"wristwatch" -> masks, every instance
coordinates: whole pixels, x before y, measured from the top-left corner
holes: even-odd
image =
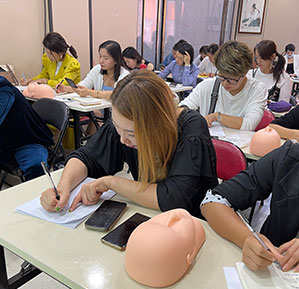
[[[220,122],[221,120],[221,112],[218,112],[218,114],[217,121]]]

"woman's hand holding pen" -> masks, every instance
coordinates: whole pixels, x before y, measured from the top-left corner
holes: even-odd
[[[287,271],[291,269],[291,268],[295,266],[294,270],[295,272],[299,272],[299,238],[295,238],[290,241],[280,246],[278,250],[283,255],[282,259],[280,263],[283,269],[283,271]]]
[[[66,86],[62,84],[57,84],[57,86],[55,88],[56,93],[70,93],[75,91],[75,89],[69,86]]]
[[[96,204],[99,200],[99,199],[103,192],[104,192],[110,189],[109,188],[106,181],[107,181],[109,177],[104,177],[97,179],[94,181],[87,184],[84,184],[81,189],[77,196],[75,197],[72,204],[70,208],[70,212],[76,209],[77,205],[81,202],[85,205],[92,205]]]
[[[32,82],[32,79],[29,79],[21,78],[20,83],[21,85],[26,86],[31,82]]]
[[[53,188],[49,188],[41,194],[40,201],[41,204],[44,209],[50,212],[58,212],[65,207],[67,203],[71,193],[61,190],[58,185],[57,190],[61,200],[57,200],[55,191]]]
[[[273,262],[277,260],[279,264],[283,257],[279,252],[277,248],[263,235],[259,234],[260,237],[271,251],[266,250],[260,243],[253,235],[254,234],[249,234],[247,238],[245,239],[242,250],[242,258],[243,262],[247,265],[247,267],[254,271],[258,271],[263,269],[270,265]]]

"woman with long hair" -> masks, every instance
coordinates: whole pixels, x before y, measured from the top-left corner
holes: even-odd
[[[57,85],[63,80],[62,84],[68,85],[67,81],[63,79],[66,77],[71,79],[77,84],[80,80],[80,64],[77,60],[78,55],[74,47],[67,44],[66,40],[59,33],[55,32],[49,32],[43,40],[43,44],[45,49],[45,52],[42,57],[43,70],[40,74],[36,76],[31,79],[21,79],[21,85],[27,85],[34,81],[40,84],[47,84],[54,88]]]
[[[78,88],[67,87],[63,85],[59,85],[57,88],[57,92],[71,92],[75,91],[77,93],[82,97],[84,97],[88,95],[97,98],[102,98],[109,99],[112,93],[112,92],[118,81],[125,77],[129,73],[122,65],[122,59],[121,48],[119,44],[115,41],[111,40],[107,40],[99,46],[99,64],[93,67],[87,75],[85,79],[78,84]]]
[[[142,57],[137,50],[133,47],[130,46],[125,49],[124,50],[122,53],[123,60],[125,65],[128,70],[140,69],[143,67],[148,70],[154,70],[154,65],[150,62]]]
[[[70,156],[57,189],[60,196],[60,201],[56,200],[55,193],[52,189],[46,190],[41,197],[41,204],[48,211],[58,211],[66,205],[72,189],[88,176],[98,179],[84,186],[69,209],[74,210],[80,201],[87,205],[98,203],[101,193],[110,189],[146,207],[157,209],[163,211],[175,208],[184,208],[195,216],[201,217],[199,205],[207,190],[217,184],[215,152],[210,137],[206,121],[198,112],[175,106],[173,99],[173,95],[166,83],[152,72],[147,70],[135,71],[119,82],[111,97],[112,107],[112,120],[106,122],[89,141],[85,147],[81,148]],[[128,164],[133,179],[130,180],[113,175],[123,169],[124,161]]]
[[[258,67],[254,70],[248,71],[248,76],[255,78],[260,81],[264,83],[269,93],[267,98],[278,101],[283,100],[289,103],[291,94],[291,81],[289,75],[285,71],[285,58],[281,54],[277,52],[277,47],[275,43],[271,40],[263,40],[257,44],[254,49],[255,59]],[[276,99],[273,98],[273,92],[277,95]],[[275,87],[277,87],[276,92],[275,91]]]

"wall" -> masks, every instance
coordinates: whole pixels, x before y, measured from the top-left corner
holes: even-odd
[[[42,41],[44,37],[44,0],[0,0],[0,34],[1,44],[0,64],[4,64],[8,63],[13,65],[17,77],[21,78],[23,71],[27,78],[35,76],[41,71],[42,67],[41,58],[43,50]],[[118,41],[123,49],[129,45],[135,46],[137,34],[137,4],[138,0],[112,0],[108,1],[100,0],[92,0],[93,11],[92,19],[93,23],[94,62],[98,64],[98,45],[109,38]],[[88,0],[52,0],[53,8],[53,25],[54,31],[61,33],[69,45],[73,45],[79,55],[78,59],[81,65],[81,77],[83,78],[90,69],[88,11]]]
[[[44,26],[43,1],[39,0],[0,0],[0,35],[1,43],[0,64],[13,64],[17,78],[21,78],[23,71],[28,78],[38,74],[42,68],[41,60],[42,52],[42,40],[44,36]]]
[[[236,33],[236,38],[235,36],[238,7],[236,2],[236,6],[233,24],[232,38],[246,43],[252,48],[260,41],[264,39],[268,39],[273,40],[277,45],[279,53],[280,52],[284,51],[285,45],[289,43],[293,43],[296,47],[296,53],[299,53],[299,39],[298,35],[299,27],[298,15],[299,5],[299,0],[285,0],[281,1],[277,0],[267,0],[266,3],[264,25],[262,30],[262,34],[252,34]]]

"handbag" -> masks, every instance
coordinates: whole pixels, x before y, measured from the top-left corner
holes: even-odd
[[[268,91],[268,100],[269,100],[277,102],[279,98],[280,93],[280,89],[277,85],[277,80],[276,82]]]
[[[0,76],[4,77],[5,78],[13,85],[19,85],[19,82],[11,68],[10,65],[6,64],[7,65],[0,65]]]

